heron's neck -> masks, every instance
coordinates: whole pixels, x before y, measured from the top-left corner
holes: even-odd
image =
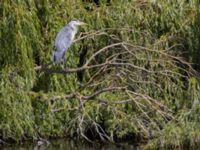
[[[79,29],[75,26],[70,26],[70,27],[72,30],[74,34],[76,34],[78,30]]]

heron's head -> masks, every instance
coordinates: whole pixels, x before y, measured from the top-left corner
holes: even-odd
[[[78,20],[73,20],[69,22],[69,25],[73,27],[77,27],[82,25],[86,25],[87,24]]]

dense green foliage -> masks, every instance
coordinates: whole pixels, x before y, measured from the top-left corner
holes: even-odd
[[[153,0],[113,0],[108,4],[102,0],[98,7],[94,2],[74,0],[1,0],[0,5],[1,16],[0,25],[1,31],[0,58],[0,139],[18,141],[29,138],[66,136],[71,137],[99,138],[112,140],[128,138],[133,141],[137,139],[141,141],[151,139],[148,145],[149,147],[162,146],[181,146],[186,142],[192,145],[199,141],[200,136],[199,117],[200,85],[198,79],[193,75],[194,71],[192,67],[198,71],[200,63],[200,5],[198,0],[165,0],[161,1]],[[47,72],[37,71],[35,67],[48,63],[52,60],[53,45],[56,34],[64,24],[74,18],[80,19],[90,25],[80,28],[78,35],[86,38],[77,40],[67,53],[67,65],[73,68],[80,67],[96,52],[102,48],[109,47],[90,61],[91,65],[103,63],[114,57],[116,62],[125,63],[125,66],[111,66],[107,68],[94,68],[76,73],[58,74],[51,74]],[[116,91],[106,91],[82,101],[81,97],[91,95],[100,90],[111,87],[127,87]],[[50,68],[62,70],[63,65],[51,65]],[[72,93],[76,93],[76,96],[66,97]]]

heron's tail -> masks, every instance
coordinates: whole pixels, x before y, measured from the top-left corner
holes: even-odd
[[[57,63],[61,62],[61,61],[63,57],[63,52],[54,51],[53,58],[53,62],[57,64]]]

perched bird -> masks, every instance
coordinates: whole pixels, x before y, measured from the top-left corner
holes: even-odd
[[[87,24],[78,20],[73,20],[71,21],[64,27],[60,30],[56,37],[54,46],[53,61],[55,63],[59,63],[65,55],[65,54],[68,49],[72,44],[76,33],[77,33],[78,29],[78,26]]]

